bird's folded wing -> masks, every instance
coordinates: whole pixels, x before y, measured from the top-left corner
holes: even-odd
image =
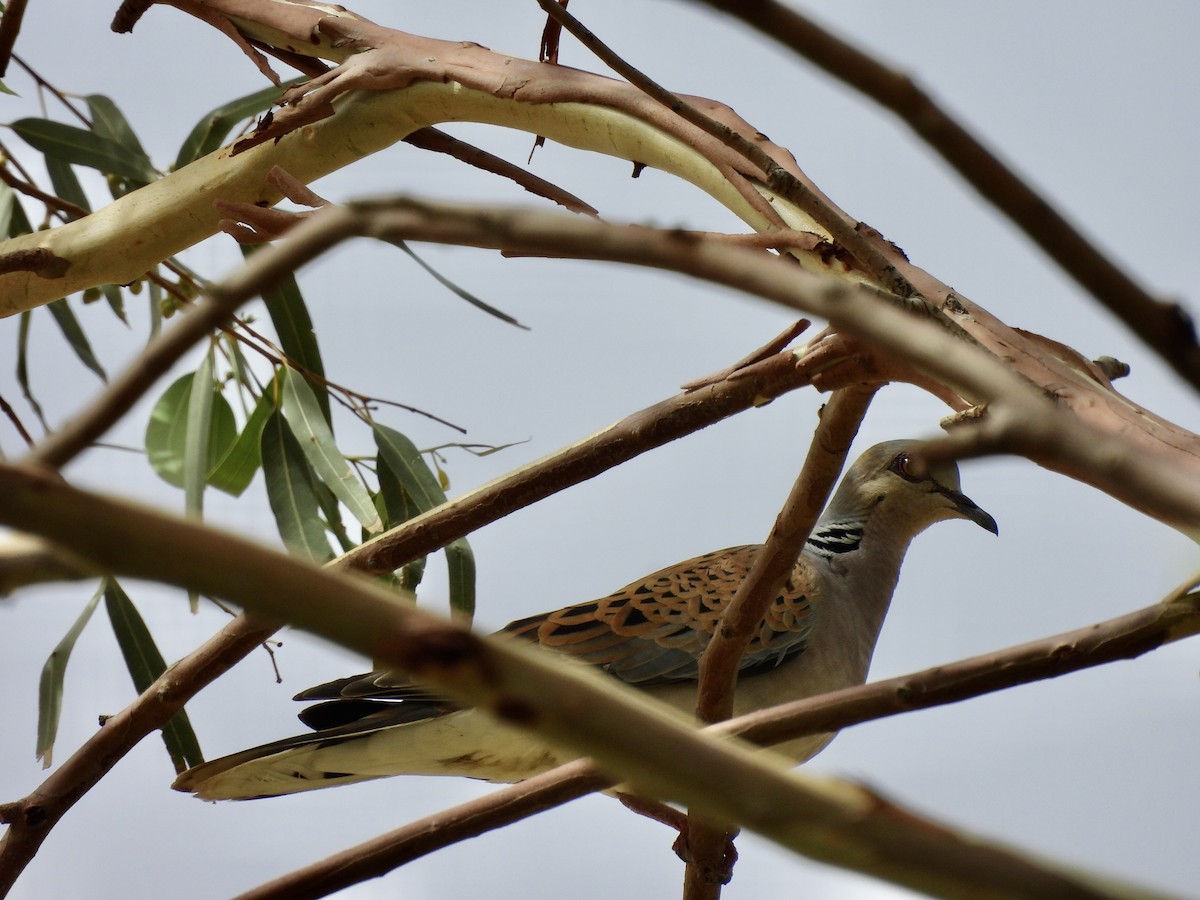
[[[515,621],[496,635],[526,640],[601,668],[629,684],[644,686],[697,679],[699,660],[712,637],[721,616],[748,573],[762,547],[751,545],[717,551],[662,569],[602,599]],[[310,727],[321,729],[392,725],[440,715],[457,707],[398,672],[376,671],[322,684],[297,694],[295,699],[325,701],[303,711],[299,717]],[[815,577],[803,561],[770,605],[740,664],[743,676],[769,670],[803,650],[811,625],[810,604],[815,596]]]

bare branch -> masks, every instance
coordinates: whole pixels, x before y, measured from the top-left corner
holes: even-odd
[[[612,781],[587,760],[579,760],[476,799],[414,821],[402,827],[302,868],[239,895],[235,900],[301,900],[323,897],[371,878],[382,876],[402,865],[449,845],[507,825],[589,793],[611,786]]]
[[[807,375],[795,365],[791,353],[781,353],[737,372],[735,378],[663,402],[631,416],[616,425],[412,520],[330,563],[330,568],[377,572],[390,571],[531,503],[596,475],[640,453],[807,383]],[[8,805],[11,841],[0,845],[0,886],[15,879],[59,819],[126,753],[151,731],[161,728],[176,710],[209,682],[208,673],[231,668],[275,630],[242,616],[159,678],[129,708],[109,722],[124,723],[120,729],[107,728],[76,751],[67,763],[26,799]],[[0,553],[0,586],[101,572],[73,554],[25,538],[8,560]],[[258,253],[255,273],[272,272],[276,264],[294,263],[308,240],[301,234],[292,238],[298,247],[282,246]],[[256,275],[242,272],[229,280],[221,297],[237,295],[240,285],[254,282]],[[113,412],[115,400],[95,404],[84,417],[100,420]],[[80,434],[92,428],[83,421],[72,428]],[[78,445],[64,444],[63,453]]]
[[[0,78],[5,74],[18,36],[27,4],[27,0],[8,0],[0,17]]]
[[[782,44],[897,115],[972,186],[1028,236],[1074,280],[1110,310],[1196,389],[1200,389],[1200,349],[1191,317],[1178,303],[1162,301],[1150,295],[1106,254],[1096,247],[1043,197],[955,119],[946,113],[912,78],[880,62],[783,3],[767,0],[746,3],[735,0],[698,0],[747,23],[767,37]]]
[[[397,667],[465,702],[580,754],[591,754],[602,768],[656,796],[681,802],[708,819],[738,822],[815,859],[859,870],[920,890],[936,883],[943,892],[971,893],[986,889],[996,896],[1104,897],[1113,895],[975,838],[966,839],[940,826],[927,827],[885,807],[870,792],[787,772],[776,758],[699,732],[681,719],[599,673],[570,666],[517,642],[478,638],[456,623],[400,603],[378,585],[319,569],[240,539],[182,520],[71,488],[47,473],[0,464],[0,521],[63,544],[108,571],[183,586],[233,600],[267,619],[284,620]],[[689,760],[686,769],[677,765],[681,753]]]
[[[945,301],[974,340],[962,340],[958,327],[948,328],[909,306],[901,310],[867,286],[851,287],[838,279],[821,277],[755,251],[698,235],[566,218],[557,214],[446,205],[398,199],[354,204],[365,218],[349,226],[369,235],[617,261],[671,270],[758,296],[821,317],[908,362],[975,405],[988,404],[987,413],[976,424],[988,439],[990,452],[1018,452],[1051,469],[1083,481],[1195,537],[1200,534],[1200,438],[1119,396],[1085,366],[1077,367],[1059,353],[1047,353],[1044,340],[1022,336],[956,293]],[[931,277],[911,266],[923,296],[936,296]],[[873,380],[890,380],[892,373],[880,372]],[[994,342],[1004,359],[988,351]],[[821,359],[825,371],[833,362]]]
[[[822,411],[805,463],[755,562],[733,598],[701,659],[696,716],[701,723],[715,723],[729,718],[733,711],[738,665],[752,635],[761,624],[767,605],[778,593],[792,571],[838,477],[875,390],[845,388],[835,392]],[[733,837],[733,830],[690,816],[685,843],[687,853],[684,898],[700,900],[716,891],[715,886],[728,881],[727,845]]]
[[[806,735],[832,731],[884,717],[939,706],[1120,660],[1129,660],[1173,641],[1200,634],[1200,598],[1193,578],[1156,604],[1085,628],[908,675],[843,690],[748,714],[708,728],[714,733],[734,734],[759,744],[770,745]],[[427,817],[294,872],[244,894],[240,900],[324,896],[386,872],[437,849],[499,827],[586,793],[611,787],[613,783],[584,761],[576,761],[511,787]]]

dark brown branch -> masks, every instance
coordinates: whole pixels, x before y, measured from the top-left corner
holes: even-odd
[[[562,188],[522,168],[435,128],[429,127],[414,132],[403,139],[407,143],[422,149],[447,154],[471,166],[511,180],[530,193],[542,197],[562,206],[570,211],[595,216],[600,215],[594,207]]]
[[[27,4],[27,0],[8,0],[0,17],[0,78],[5,75],[10,61],[17,37],[19,33]]]
[[[110,27],[114,33],[131,33],[139,18],[158,0],[123,0],[115,15]]]
[[[767,606],[790,575],[844,465],[849,450],[873,396],[874,389],[845,389],[835,392],[822,411],[805,463],[772,529],[744,582],[739,587],[701,660],[696,715],[699,722],[714,723],[728,719],[732,713],[738,666],[750,638],[760,625]],[[719,886],[729,880],[727,847],[734,831],[691,816],[686,836],[685,900],[699,900],[720,894]]]
[[[413,558],[438,550],[457,537],[480,528],[479,509],[486,509],[489,522],[599,474],[653,448],[658,447],[808,383],[808,373],[796,367],[793,355],[786,351],[738,372],[736,377],[697,391],[681,393],[633,414],[577,444],[573,444],[534,464],[515,471],[501,481],[486,485],[359,547],[353,554],[343,558],[347,564],[372,574],[391,572]]]
[[[1150,295],[978,139],[945,112],[912,78],[887,66],[817,25],[790,7],[773,0],[699,0],[745,22],[768,37],[788,47],[829,74],[850,85],[898,116],[985,198],[1022,230],[1064,271],[1118,317],[1195,389],[1200,389],[1200,349],[1192,319],[1178,303],[1164,302]]]
[[[235,900],[308,900],[326,896],[371,878],[382,876],[400,866],[444,847],[502,827],[595,791],[611,787],[612,780],[585,760],[580,760],[484,796],[417,820],[393,831],[287,874],[238,896]]]

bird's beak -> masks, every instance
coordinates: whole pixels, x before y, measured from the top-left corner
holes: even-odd
[[[963,493],[949,488],[942,488],[941,492],[950,500],[956,510],[961,516],[974,522],[983,528],[998,536],[998,526],[994,518],[982,509]]]

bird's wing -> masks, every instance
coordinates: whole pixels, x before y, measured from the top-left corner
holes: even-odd
[[[699,659],[711,639],[722,614],[746,577],[762,547],[753,545],[717,551],[662,569],[599,600],[512,622],[499,634],[530,639],[545,647],[600,667],[629,684],[643,686],[698,678]],[[798,567],[772,603],[740,662],[743,675],[773,668],[803,649],[810,626],[809,606],[813,581],[807,567]]]
[[[697,679],[700,657],[714,633],[720,617],[748,573],[761,547],[752,545],[717,551],[662,569],[602,599],[515,621],[496,633],[501,637],[523,639],[599,667],[631,685],[644,686]],[[297,694],[295,699],[323,701],[299,714],[304,723],[315,729],[381,727],[435,717],[455,709],[455,705],[398,672],[379,671],[328,682]],[[809,568],[800,564],[772,603],[740,662],[743,676],[769,670],[804,649],[811,622],[809,608],[815,581]]]

